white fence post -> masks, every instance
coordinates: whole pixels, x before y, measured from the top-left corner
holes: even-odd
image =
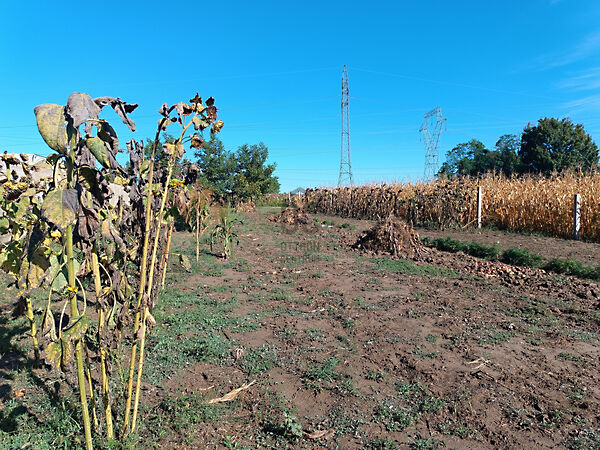
[[[573,219],[574,221],[574,240],[580,240],[581,236],[581,223],[580,219],[581,195],[579,194],[575,194],[574,197]]]
[[[477,227],[481,229],[482,223],[482,187],[478,185],[477,198]]]

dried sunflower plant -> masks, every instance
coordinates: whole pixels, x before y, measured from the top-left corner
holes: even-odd
[[[162,104],[151,157],[145,158],[143,143],[132,140],[125,144],[130,161],[124,168],[115,159],[122,150],[115,129],[100,116],[104,107],[111,106],[131,132],[136,130],[130,115],[138,106],[112,97],[93,98],[84,93],[72,93],[66,105],[42,104],[34,109],[40,134],[53,152],[46,160],[52,169],[50,176],[33,181],[27,165],[9,155],[2,157],[8,169],[0,181],[0,234],[10,237],[0,244],[0,267],[13,276],[17,292],[15,312],[27,315],[37,364],[63,371],[65,382],[76,381],[79,392],[82,425],[87,450],[93,447],[93,437],[109,440],[122,440],[135,430],[138,415],[146,336],[155,323],[152,312],[163,284],[175,208],[168,208],[186,187],[185,182],[173,178],[174,169],[184,155],[186,143],[197,149],[203,142],[202,131],[219,132],[223,126],[212,97],[204,101],[197,95],[187,103]],[[155,164],[160,132],[177,125],[181,128],[178,139],[162,147],[167,164]],[[46,302],[41,317],[36,317],[31,300],[33,291],[46,290]],[[186,181],[195,182],[195,177],[186,175]]]

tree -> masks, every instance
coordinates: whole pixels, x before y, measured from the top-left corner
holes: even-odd
[[[523,131],[519,153],[522,163],[522,172],[528,172],[541,173],[548,176],[555,171],[559,172],[569,168],[587,170],[598,167],[598,147],[592,140],[591,136],[585,132],[583,125],[579,124],[573,124],[570,119],[566,118],[559,120],[555,118],[544,118],[539,120],[537,126],[528,125]]]
[[[447,153],[447,160],[440,169],[439,174],[448,176],[459,175],[465,175],[476,176],[481,174],[498,168],[501,164],[501,154],[497,151],[491,151],[486,148],[482,142],[476,139],[472,139],[471,141],[459,144]]]
[[[194,153],[198,159],[197,164],[201,172],[198,181],[208,187],[222,200],[227,200],[233,202],[253,200],[261,197],[265,194],[278,192],[280,186],[277,177],[272,176],[277,164],[267,164],[268,154],[268,149],[263,142],[256,145],[245,144],[239,147],[235,153],[227,152],[221,140],[214,136],[209,141],[204,143],[201,151]]]
[[[520,166],[520,160],[518,153],[521,143],[517,135],[511,134],[506,134],[501,136],[495,144],[495,148],[499,155],[501,167],[497,167],[498,170],[503,172],[507,177],[519,172]]]
[[[201,172],[199,176],[198,181],[211,189],[219,198],[224,199],[231,196],[236,168],[236,163],[234,155],[226,151],[222,141],[217,137],[213,135],[210,140],[204,143],[201,151],[194,152],[198,159],[197,164]]]
[[[275,193],[279,191],[279,186],[278,178],[272,176],[277,164],[267,164],[268,149],[263,142],[256,145],[251,145],[245,144],[239,147],[235,155],[236,171],[234,178],[233,193],[236,198],[243,201],[252,200],[259,198],[268,193]]]

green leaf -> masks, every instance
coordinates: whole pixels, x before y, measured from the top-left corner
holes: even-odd
[[[52,289],[57,292],[60,292],[64,287],[68,286],[68,273],[67,266],[62,264],[62,261],[55,255],[51,255],[49,258],[50,264],[50,268],[47,274],[46,281],[49,286],[52,282]],[[78,273],[80,269],[80,264],[78,260],[74,258],[74,267],[75,273]]]
[[[69,125],[65,114],[65,110],[63,106],[55,104],[44,104],[36,107],[34,111],[36,118],[38,129],[44,140],[50,148],[62,154],[66,154],[68,149],[75,147],[77,143],[77,134],[75,129]]]
[[[182,254],[178,254],[179,262],[180,264],[186,271],[191,272],[192,267],[191,263],[189,259],[186,255]]]
[[[28,197],[22,197],[15,201],[11,202],[10,206],[12,210],[11,216],[15,218],[20,218],[20,225],[24,225],[28,222],[28,218],[26,216],[27,212],[27,208],[31,203],[31,199]]]
[[[120,287],[120,293],[122,297],[128,299],[128,298],[132,298],[134,293],[132,288],[130,284],[123,278],[122,279]]]
[[[67,339],[72,341],[76,341],[82,338],[85,333],[88,329],[89,323],[87,316],[83,315],[77,318],[74,323],[70,324],[68,327],[63,330],[62,338],[63,340]]]
[[[4,234],[7,232],[10,225],[8,218],[4,217],[0,217],[0,234]]]
[[[0,250],[0,268],[4,271],[12,274],[16,277],[18,277],[20,271],[21,259],[23,254],[23,250],[19,242],[15,240],[11,242],[6,246]]]
[[[76,222],[79,203],[77,191],[73,189],[65,189],[63,190],[55,189],[48,192],[41,208],[42,217],[49,222],[54,225],[63,233],[69,225],[74,225]]]
[[[140,177],[143,178],[147,178],[147,175],[149,171],[150,165],[150,161],[146,159],[144,159],[140,167]]]
[[[105,168],[111,168],[111,163],[110,159],[109,152],[104,141],[98,137],[86,138],[86,145],[101,165]]]
[[[46,347],[44,352],[46,360],[53,366],[58,367],[61,361],[62,351],[61,344],[58,342],[50,342]]]
[[[117,325],[117,303],[115,302],[107,316],[106,323],[106,324],[109,329],[114,329]]]

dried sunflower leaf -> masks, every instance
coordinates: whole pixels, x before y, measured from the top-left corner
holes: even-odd
[[[194,112],[193,108],[189,105],[188,105],[183,102],[180,102],[175,105],[175,108],[177,112],[179,117],[178,121],[182,122],[182,117],[188,115],[192,114]]]
[[[200,95],[197,93],[196,93],[195,97],[189,100],[190,103],[197,104],[201,104],[202,102],[202,98],[198,96]]]
[[[62,232],[66,231],[67,226],[75,224],[77,217],[77,212],[79,208],[79,201],[76,189],[54,189],[49,191],[45,198],[41,209],[42,217],[49,222],[54,225]]]
[[[206,119],[200,116],[195,116],[192,120],[193,125],[195,130],[203,130],[209,127],[210,126],[210,122]]]
[[[70,95],[67,101],[66,109],[66,113],[72,120],[73,125],[76,129],[83,123],[91,119],[97,119],[101,109],[88,94],[75,92]]]
[[[158,111],[160,115],[161,115],[165,118],[168,118],[170,111],[170,109],[167,103],[163,103],[159,109]]]
[[[113,109],[121,118],[124,124],[126,124],[131,131],[135,131],[135,123],[126,115],[132,112],[137,108],[138,104],[129,104],[123,101],[119,98],[107,97],[99,97],[94,99],[94,102],[101,108],[105,106],[110,105]]]
[[[208,106],[205,110],[206,118],[207,116],[208,121],[212,123],[213,121],[217,119],[217,107],[213,106]]]
[[[61,350],[60,359],[60,367],[63,372],[66,372],[69,364],[73,359],[73,347],[72,343],[70,339],[65,339],[63,336],[60,340],[60,352]]]
[[[97,136],[109,145],[113,152],[117,152],[119,147],[119,143],[118,138],[116,132],[112,126],[106,121],[99,122]]]
[[[87,316],[83,315],[78,317],[73,323],[63,330],[62,335],[63,340],[68,339],[66,340],[76,341],[82,338],[87,330],[89,325],[89,321]]]
[[[212,124],[211,131],[212,133],[216,133],[220,132],[224,125],[224,123],[222,120],[218,120]]]
[[[50,304],[47,304],[47,306],[43,316],[41,326],[41,330],[42,336],[47,337],[52,341],[56,341],[57,339],[56,330],[56,326],[53,314],[50,308]]]
[[[38,129],[44,140],[50,148],[62,154],[66,154],[67,150],[76,146],[77,142],[77,131],[68,123],[64,107],[56,104],[43,104],[36,107],[34,111],[36,118]]]
[[[199,149],[202,148],[202,147],[205,142],[205,140],[200,136],[196,134],[195,134],[191,136],[190,147],[195,149]]]

